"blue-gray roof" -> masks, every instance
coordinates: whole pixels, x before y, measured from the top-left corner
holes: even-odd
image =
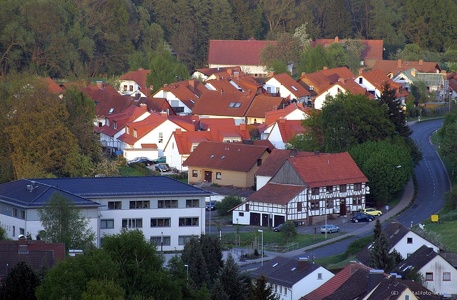
[[[77,206],[100,206],[95,202],[87,199],[106,197],[151,196],[210,196],[211,193],[168,177],[164,176],[150,176],[146,177],[97,177],[75,178],[54,178],[24,179],[0,184],[0,201],[9,203],[25,207],[39,207],[44,205],[48,201],[54,192],[59,192],[66,197],[72,200]]]

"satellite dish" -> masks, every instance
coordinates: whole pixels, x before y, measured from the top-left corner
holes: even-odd
[[[420,229],[424,230],[425,228],[425,226],[423,224],[419,223],[419,225]]]

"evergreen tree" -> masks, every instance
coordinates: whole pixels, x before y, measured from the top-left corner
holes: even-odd
[[[383,270],[387,273],[391,272],[397,264],[397,262],[399,259],[399,254],[394,252],[390,253],[390,245],[387,240],[387,239],[382,231],[381,224],[378,218],[376,221],[374,232],[374,240],[372,245],[370,249],[370,267]]]
[[[396,99],[396,89],[392,89],[389,83],[384,83],[382,87],[382,91],[381,96],[379,100],[379,105],[386,105],[389,113],[389,117],[390,121],[394,124],[396,131],[401,136],[406,138],[410,136],[412,132],[407,124],[406,114],[403,109],[401,101]]]
[[[252,300],[278,300],[281,298],[274,293],[272,285],[268,284],[267,280],[262,274],[258,279],[254,280],[251,284],[249,290],[249,299]]]
[[[10,270],[6,277],[4,286],[5,292],[4,290],[5,299],[18,300],[27,299],[31,300],[36,299],[35,294],[35,289],[40,283],[39,277],[31,267],[24,261],[20,261]]]
[[[219,271],[223,266],[223,260],[222,249],[219,238],[213,235],[201,235],[200,240],[201,247],[203,256],[204,256],[207,268],[210,281],[210,286],[212,285]]]
[[[231,254],[229,254],[223,268],[220,271],[218,277],[222,286],[223,291],[228,295],[228,299],[233,300],[239,300],[246,299],[246,295],[248,294],[248,288],[240,275],[239,268]]]
[[[189,283],[194,289],[198,289],[205,285],[209,287],[210,279],[206,262],[204,255],[203,256],[202,246],[198,238],[194,237],[189,240],[185,245],[181,257],[183,262],[188,265]]]
[[[211,293],[211,299],[214,300],[229,300],[230,298],[224,290],[221,282],[219,278],[217,278],[213,286]]]

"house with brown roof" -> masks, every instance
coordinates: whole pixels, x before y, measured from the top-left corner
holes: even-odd
[[[239,66],[244,73],[258,77],[264,77],[268,75],[268,71],[265,70],[265,66],[261,64],[260,59],[262,50],[268,45],[275,45],[276,41],[255,40],[254,38],[247,40],[210,40],[209,47],[208,62],[209,68],[224,68],[234,66]]]
[[[449,95],[449,99],[453,99],[457,98],[457,72],[447,73],[446,77],[448,81],[448,85],[449,89],[448,91]]]
[[[446,295],[457,295],[457,272],[456,268],[432,248],[423,245],[399,264],[395,268],[398,273],[404,277],[408,276],[412,272],[417,272],[422,275],[425,281],[424,286],[435,294]]]
[[[449,88],[446,84],[446,74],[438,73],[430,73],[418,72],[416,69],[412,68],[407,70],[406,70],[399,73],[392,78],[393,81],[402,85],[402,86],[406,91],[410,91],[412,85],[421,82],[425,85],[426,88],[429,93],[434,92],[436,93],[436,100],[441,101],[447,100],[448,92]]]
[[[375,62],[372,67],[373,70],[379,70],[381,71],[390,78],[392,78],[401,72],[413,68],[419,72],[428,73],[441,73],[442,70],[437,62],[426,62],[422,60],[414,61],[407,61],[399,59],[397,60],[384,60],[380,59]]]
[[[132,122],[141,120],[145,118],[151,114],[146,110],[147,106],[145,104],[138,107],[133,105],[127,108],[124,112],[107,116],[106,115],[105,125],[96,129],[99,134],[99,139],[103,147],[108,150],[112,153],[116,151],[122,151],[122,142],[118,139],[121,135],[125,133],[125,127],[128,122]]]
[[[18,240],[0,240],[0,255],[1,259],[0,268],[0,282],[8,275],[9,271],[17,265],[21,261],[27,263],[37,274],[44,275],[43,272],[49,270],[59,262],[64,260],[66,256],[65,244],[61,243],[45,243],[44,241],[30,240],[22,238]]]
[[[250,138],[249,132],[247,128],[246,124],[241,124],[237,127],[232,120],[232,125],[218,125],[217,123],[210,126],[206,127],[205,131],[183,131],[179,129],[175,130],[166,144],[164,148],[164,154],[167,158],[167,163],[172,167],[174,167],[181,171],[186,171],[188,170],[187,166],[183,166],[183,163],[202,141],[227,142],[225,143],[241,142]],[[207,119],[211,121],[216,119]],[[231,119],[223,119],[224,121]],[[224,124],[227,122],[223,122],[220,124]]]
[[[365,208],[365,198],[369,191],[367,184],[368,180],[347,152],[330,154],[303,152],[289,152],[289,156],[266,184],[246,199],[246,201],[233,209],[232,220],[234,224],[270,227],[277,226],[287,221],[295,221],[310,225],[324,220],[326,215],[345,217],[349,213]],[[286,157],[278,157],[282,160]],[[267,170],[272,173],[272,169]]]
[[[263,88],[266,92],[274,96],[285,98],[290,101],[294,101],[302,103],[307,103],[310,99],[311,95],[308,90],[307,90],[296,81],[287,73],[283,73],[281,74],[275,74],[265,81]]]
[[[241,70],[242,69],[238,66],[229,66],[231,67],[227,67],[221,68],[222,67],[208,68],[203,68],[197,69],[192,73],[191,77],[199,80],[203,82],[204,82],[210,77],[215,74],[221,73],[222,72],[226,72],[229,70],[240,72]]]
[[[327,88],[314,98],[314,109],[322,109],[324,103],[328,97],[335,97],[339,94],[365,95],[370,98],[373,98],[373,95],[367,92],[367,90],[359,85],[351,78],[340,78],[337,82]]]
[[[121,143],[120,145],[124,156],[127,160],[131,160],[137,157],[146,157],[152,160],[162,156],[164,147],[171,135],[176,129],[186,130],[186,128],[167,118],[166,114],[153,113],[145,118],[140,120],[129,122],[125,125],[125,132],[118,139]]]
[[[261,138],[262,139],[267,139],[268,136],[276,122],[280,119],[293,120],[302,120],[308,118],[311,110],[309,107],[305,107],[300,103],[293,102],[289,105],[282,109],[272,110],[265,112],[265,119],[264,123],[260,124],[258,128]]]
[[[397,100],[401,101],[403,104],[409,93],[403,88],[402,84],[396,82],[391,79],[385,75],[382,71],[378,70],[370,70],[372,71],[362,72],[362,70],[354,80],[356,83],[365,89],[372,95],[374,99],[380,99],[383,91],[383,86],[387,83],[389,84],[391,89],[395,89],[396,93],[395,95]]]
[[[199,80],[195,79],[191,79],[189,80],[181,81],[170,84],[166,84],[158,91],[153,95],[153,98],[166,98],[173,110],[177,114],[191,114],[195,105],[199,100],[202,95],[207,89]]]
[[[253,100],[247,111],[245,115],[246,124],[260,124],[265,122],[265,116],[267,112],[282,109],[288,106],[288,101],[281,97],[277,97],[266,95],[257,95]]]
[[[390,252],[395,249],[404,259],[408,257],[421,247],[425,245],[434,249],[435,252],[439,252],[439,247],[430,242],[408,228],[402,225],[401,223],[395,221],[388,224],[386,228],[383,229],[383,232],[390,246]],[[362,264],[368,265],[370,261],[370,250],[373,244],[370,244],[359,252],[356,257]]]
[[[271,151],[267,146],[249,145],[238,143],[215,142],[205,141],[201,141],[198,145],[184,162],[183,165],[188,167],[189,173],[188,178],[189,184],[199,184],[203,183],[251,189],[255,186],[254,175],[259,168],[267,159]]]
[[[150,93],[153,88],[152,86],[148,87],[146,81],[147,83],[147,77],[149,73],[150,75],[151,70],[146,70],[142,68],[137,69],[139,70],[134,71],[130,71],[120,76],[119,81],[119,93],[124,96],[133,96],[137,99],[144,97],[149,97]]]
[[[311,42],[311,46],[321,45],[325,48],[334,43],[338,43],[343,44],[353,41],[354,42],[359,42],[363,44],[364,48],[360,56],[360,66],[372,66],[374,62],[383,59],[383,50],[384,52],[383,40],[362,40],[340,39],[338,36],[333,39],[317,39]]]
[[[205,86],[210,90],[215,90],[223,92],[233,92],[237,91],[242,92],[247,92],[254,93],[258,95],[263,93],[262,86],[263,85],[250,75],[245,74],[245,73],[234,68],[225,68],[225,69],[215,73],[208,77],[205,82]]]
[[[250,273],[251,277],[254,281],[263,275],[267,280],[268,284],[272,287],[274,294],[280,299],[298,300],[302,296],[319,287],[326,282],[330,280],[334,275],[333,273],[313,261],[311,261],[307,258],[290,258],[278,256],[264,263],[264,265]]]
[[[272,126],[271,130],[267,136],[266,139],[270,141],[277,149],[286,149],[292,139],[298,136],[303,136],[307,130],[302,125],[302,120],[287,120],[281,118]]]
[[[84,94],[95,102],[95,111],[96,117],[94,121],[94,126],[99,127],[105,126],[106,117],[113,114],[122,112],[130,106],[134,104],[134,100],[127,96],[123,96],[118,93],[113,87],[100,81],[98,81],[96,85],[92,84],[92,83],[85,87],[81,89],[82,93]]]

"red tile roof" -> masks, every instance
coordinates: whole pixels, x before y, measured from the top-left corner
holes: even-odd
[[[95,108],[96,116],[101,117],[107,116],[114,113],[120,113],[130,106],[134,103],[130,98],[120,95],[114,88],[109,85],[105,85],[101,88],[95,85],[91,84],[83,89],[82,92],[87,96],[92,99],[95,103]]]
[[[214,126],[235,126],[235,122],[234,119],[230,118],[200,118],[199,123],[199,128],[203,130],[208,130],[209,127]]]
[[[198,123],[198,116],[184,115],[185,116],[175,115],[169,115],[168,118],[169,120],[178,125],[182,128],[188,131],[194,131],[197,129]]]
[[[255,93],[241,93],[237,92],[233,93],[216,91],[206,91],[202,96],[195,106],[193,110],[193,115],[209,115],[216,116],[239,117],[244,117],[255,96]]]
[[[275,97],[267,95],[257,95],[254,99],[246,114],[247,117],[256,118],[265,118],[265,114],[270,111],[275,111],[282,108],[286,106],[286,102],[283,98],[279,97]]]
[[[270,152],[269,148],[264,146],[247,145],[240,143],[234,143],[212,142],[202,141],[198,146],[186,160],[183,164],[184,166],[195,167],[200,167],[223,170],[227,170],[243,172],[248,172],[251,168],[257,164],[257,160],[266,152]]]
[[[414,68],[419,72],[426,73],[438,73],[442,71],[437,62],[424,62],[423,60],[415,61],[391,60],[378,60],[373,64],[372,69],[376,69],[381,71],[387,75],[391,74],[394,76],[401,72],[409,69]]]
[[[128,72],[120,77],[121,80],[131,80],[135,82],[139,85],[141,92],[147,96],[151,95],[150,94],[151,89],[146,85],[148,74],[152,71],[140,68],[140,69],[136,71],[132,71]]]
[[[126,127],[129,127],[129,133],[125,133],[121,135],[118,139],[130,145],[134,144],[143,137],[150,132],[166,121],[168,121],[166,117],[159,114],[154,113],[146,118],[140,121],[134,122],[130,122],[126,124]],[[134,134],[135,130],[137,135],[135,138]]]
[[[305,188],[304,186],[300,185],[279,184],[275,183],[268,183],[245,200],[247,201],[255,202],[272,203],[281,205],[285,205],[289,202],[296,196],[302,192]]]
[[[312,152],[298,152],[295,150],[291,150],[273,149],[268,158],[262,165],[256,173],[255,176],[267,176],[272,177],[282,166],[287,159],[293,157],[311,155],[315,154]]]
[[[348,280],[357,270],[361,268],[367,270],[371,270],[371,268],[359,263],[354,262],[350,262],[349,264],[340,271],[333,277],[318,288],[306,295],[300,298],[300,300],[321,300],[330,295],[334,292]]]
[[[45,78],[44,79],[44,80],[48,86],[48,90],[52,93],[56,94],[60,94],[64,93],[64,89],[59,85],[52,79],[49,77]]]
[[[278,127],[282,138],[284,143],[288,142],[298,134],[304,133],[309,129],[305,129],[302,125],[302,120],[293,120],[279,119],[277,122]]]
[[[391,79],[385,74],[380,70],[375,69],[375,70],[368,71],[366,72],[362,72],[360,75],[373,85],[375,88],[381,92],[383,91],[383,86],[386,82],[387,83],[389,84],[391,89],[394,88],[396,89],[396,97],[398,98],[405,97],[409,94],[408,93],[405,89],[401,89],[403,93],[400,93],[400,87],[402,87],[402,84],[396,82]]]
[[[358,167],[348,152],[328,154],[324,153],[291,158],[288,159],[295,170],[302,179],[310,188],[343,184],[363,183],[368,182],[367,178]]]
[[[182,81],[169,84],[164,86],[161,90],[172,93],[174,95],[190,109],[192,109],[199,100],[203,93],[207,91],[207,89],[199,80],[195,79],[190,80]]]
[[[238,66],[233,66],[229,67],[225,67],[207,68],[203,68],[197,69],[194,71],[199,72],[209,77],[210,76],[219,73],[223,72],[227,72],[229,70],[238,71],[236,72],[241,72],[241,68]]]
[[[303,87],[288,74],[286,73],[282,73],[280,74],[276,74],[271,78],[274,78],[292,93],[298,97],[302,97],[309,96],[311,95],[308,90]]]
[[[295,110],[301,110],[304,114],[309,113],[310,109],[310,108],[306,107],[306,108],[300,103],[292,103],[286,107],[282,109],[273,110],[265,112],[265,123],[269,126],[274,123],[280,118],[284,118]]]
[[[383,40],[353,40],[359,42],[365,45],[365,48],[361,54],[361,59],[365,61],[374,60],[383,60],[383,52],[384,48],[383,44]],[[350,40],[340,39],[337,36],[333,39],[317,39],[311,43],[312,46],[319,45],[326,47],[334,43],[344,43]]]
[[[310,91],[311,95],[315,96],[321,93],[337,82],[341,78],[347,79],[356,77],[349,69],[345,67],[339,67],[341,68],[336,68],[320,70],[310,74],[302,73],[299,79],[299,83],[303,85],[306,89],[310,90],[311,85],[314,89]]]
[[[212,140],[210,132],[206,131],[187,131],[177,130],[173,133],[178,151],[180,155],[190,154],[192,151],[193,144],[197,144],[203,141],[208,141]]]
[[[269,44],[276,44],[276,41],[269,41],[251,39],[247,40],[210,40],[208,62],[211,65],[231,65],[235,66],[244,65],[261,65],[260,60],[261,51]]]
[[[167,100],[168,99],[162,98],[142,97],[136,104],[136,105],[141,106],[141,104],[146,104],[147,106],[147,110],[153,112],[161,112],[163,111],[168,113],[168,115],[176,115],[176,114],[171,106]]]
[[[107,118],[109,121],[109,126],[105,125],[99,129],[99,132],[103,133],[108,136],[112,137],[118,132],[122,130],[128,122],[132,122],[138,118],[146,112],[145,108],[141,108],[133,105],[128,107],[124,112],[107,116]],[[116,128],[114,128],[115,126],[116,124]]]

